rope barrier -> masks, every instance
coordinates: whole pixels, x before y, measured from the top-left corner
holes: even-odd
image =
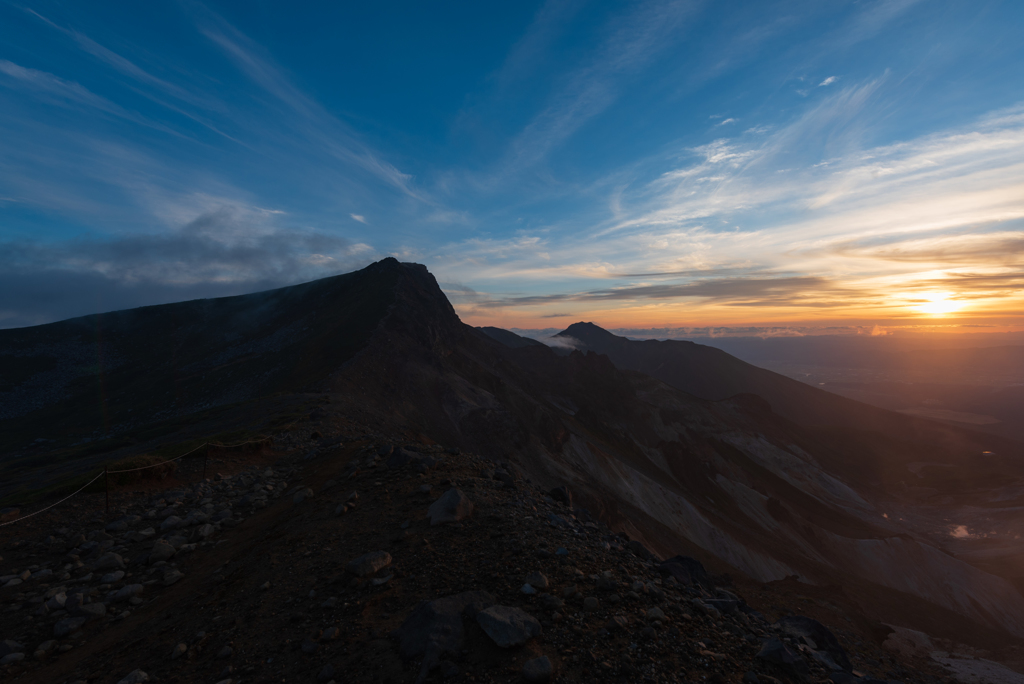
[[[44,512],[62,503],[79,493],[94,482],[104,475],[106,473],[100,473],[93,479],[78,490],[59,501],[47,507],[33,513],[20,517],[15,520],[0,524],[1,527],[16,523]]]
[[[110,474],[133,472],[159,466],[164,464],[173,462],[178,460],[205,447],[210,446],[221,448],[233,448],[250,444],[261,443],[267,439],[253,440],[232,445],[225,445],[207,442],[177,457],[158,463],[131,469],[117,470],[106,471]]]
[[[207,442],[177,457],[158,463],[131,469],[111,470],[106,469],[75,492],[47,507],[35,512],[5,523],[0,523],[0,527],[17,523],[44,512],[66,501],[79,493],[101,477],[122,473],[134,472],[156,467],[179,460],[199,450],[209,446],[220,448],[235,448],[251,444],[265,443],[268,438],[257,439],[230,445],[220,444]],[[109,499],[109,485],[108,487],[108,501]]]

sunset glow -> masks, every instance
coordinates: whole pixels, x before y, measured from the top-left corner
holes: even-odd
[[[925,296],[926,301],[916,307],[919,312],[930,315],[940,316],[959,311],[962,307],[962,303],[951,299],[953,293],[944,292],[931,294]]]

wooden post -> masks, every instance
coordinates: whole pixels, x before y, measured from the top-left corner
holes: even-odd
[[[109,513],[110,500],[109,499],[109,466],[105,466],[105,471],[104,475],[105,485],[106,507],[106,513]]]
[[[204,451],[204,460],[203,477],[204,482],[207,475],[208,451],[208,445]]]

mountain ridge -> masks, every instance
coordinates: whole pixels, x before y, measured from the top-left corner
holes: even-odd
[[[928,489],[970,505],[1020,477],[1008,451],[988,466],[969,461],[980,449],[977,435],[900,416],[901,423],[929,433],[943,445],[915,444],[915,433],[886,435],[859,428],[808,427],[765,408],[764,402],[743,391],[716,402],[698,398],[635,369],[619,368],[613,357],[588,350],[561,355],[542,345],[507,347],[485,332],[463,324],[426,267],[389,260],[335,280],[279,294],[273,306],[256,297],[251,317],[268,316],[292,326],[285,347],[249,348],[244,338],[212,330],[216,349],[247,348],[242,362],[286,375],[282,402],[328,395],[334,411],[409,432],[428,443],[448,444],[497,461],[514,461],[534,481],[546,487],[569,486],[581,504],[612,528],[668,557],[681,549],[701,549],[753,581],[776,582],[796,574],[817,584],[839,581],[862,597],[867,612],[899,621],[886,604],[911,606],[902,621],[926,627],[927,603],[957,613],[973,624],[1024,634],[1024,601],[1003,570],[996,576],[941,551],[945,532],[941,527],[918,528],[882,514],[891,506],[919,507],[929,499],[917,489]],[[918,469],[916,489],[900,488],[911,465],[932,461],[944,467]],[[278,359],[282,351],[305,373],[290,379]],[[257,341],[273,336],[276,324],[250,327]],[[253,398],[240,402],[237,412],[253,411]],[[229,391],[230,375],[213,376]],[[33,459],[56,452],[34,447]],[[237,391],[251,387],[241,372]],[[141,440],[133,449],[144,451],[149,443]],[[961,589],[948,591],[951,580]]]

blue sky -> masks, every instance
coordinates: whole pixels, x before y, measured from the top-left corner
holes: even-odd
[[[258,290],[351,270],[387,255],[428,264],[467,322],[527,328],[594,319],[610,327],[916,325],[1020,327],[1024,255],[1024,3],[909,0],[605,3],[576,1],[538,3],[466,3],[429,7],[421,3],[0,3],[0,327],[29,325],[97,311]]]

